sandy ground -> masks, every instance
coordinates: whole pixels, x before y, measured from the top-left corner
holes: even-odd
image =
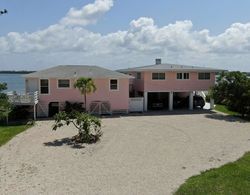
[[[132,195],[137,194],[163,195],[172,193],[189,177],[202,171],[213,167],[217,167],[228,162],[233,161],[242,156],[246,151],[250,151],[250,124],[223,115],[207,113],[183,114],[174,115],[142,116],[132,116],[102,119],[104,136],[98,144],[81,147],[68,145],[65,138],[75,135],[77,131],[72,127],[62,128],[55,132],[50,130],[54,121],[43,121],[37,122],[36,126],[17,136],[7,144],[0,148],[0,194],[85,194],[89,195],[96,194]]]

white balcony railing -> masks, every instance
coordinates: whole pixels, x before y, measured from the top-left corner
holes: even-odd
[[[14,92],[8,92],[7,94],[10,102],[15,105],[33,105],[38,103],[38,93],[37,91],[35,92],[22,94],[18,94]]]

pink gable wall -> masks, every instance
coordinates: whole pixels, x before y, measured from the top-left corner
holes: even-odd
[[[198,77],[198,73],[196,72],[190,72],[189,75],[189,79],[187,80],[177,80],[176,76],[177,72],[166,72],[166,79],[164,80],[152,80],[152,72],[145,72],[143,73],[142,74],[142,80],[135,80],[134,82],[135,84],[135,88],[139,91],[158,92],[163,91],[161,92],[168,91],[206,91],[215,84],[215,73],[211,73],[210,80],[199,80]]]
[[[97,88],[96,92],[87,95],[87,107],[89,108],[90,103],[93,101],[109,101],[111,105],[111,110],[118,110],[122,109],[124,110],[128,110],[129,104],[129,79],[118,79],[118,88],[120,88],[116,91],[111,91],[109,88],[109,79],[95,79],[94,82]],[[70,84],[70,88],[64,88],[66,89],[58,88],[57,85],[57,79],[49,79],[49,83],[50,89],[49,94],[40,94],[39,97],[39,104],[43,107],[44,111],[44,112],[48,112],[48,104],[51,102],[57,102],[64,103],[65,101],[74,102],[84,102],[84,96],[80,94],[80,93],[77,88],[76,90],[73,86],[74,81],[72,79]]]

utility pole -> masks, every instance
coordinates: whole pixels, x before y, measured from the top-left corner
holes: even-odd
[[[9,12],[5,9],[1,10],[0,11],[0,15],[7,14]]]

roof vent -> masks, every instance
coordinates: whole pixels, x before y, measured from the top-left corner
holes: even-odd
[[[161,64],[161,60],[162,59],[158,58],[156,59],[155,60],[155,64],[157,65]]]

